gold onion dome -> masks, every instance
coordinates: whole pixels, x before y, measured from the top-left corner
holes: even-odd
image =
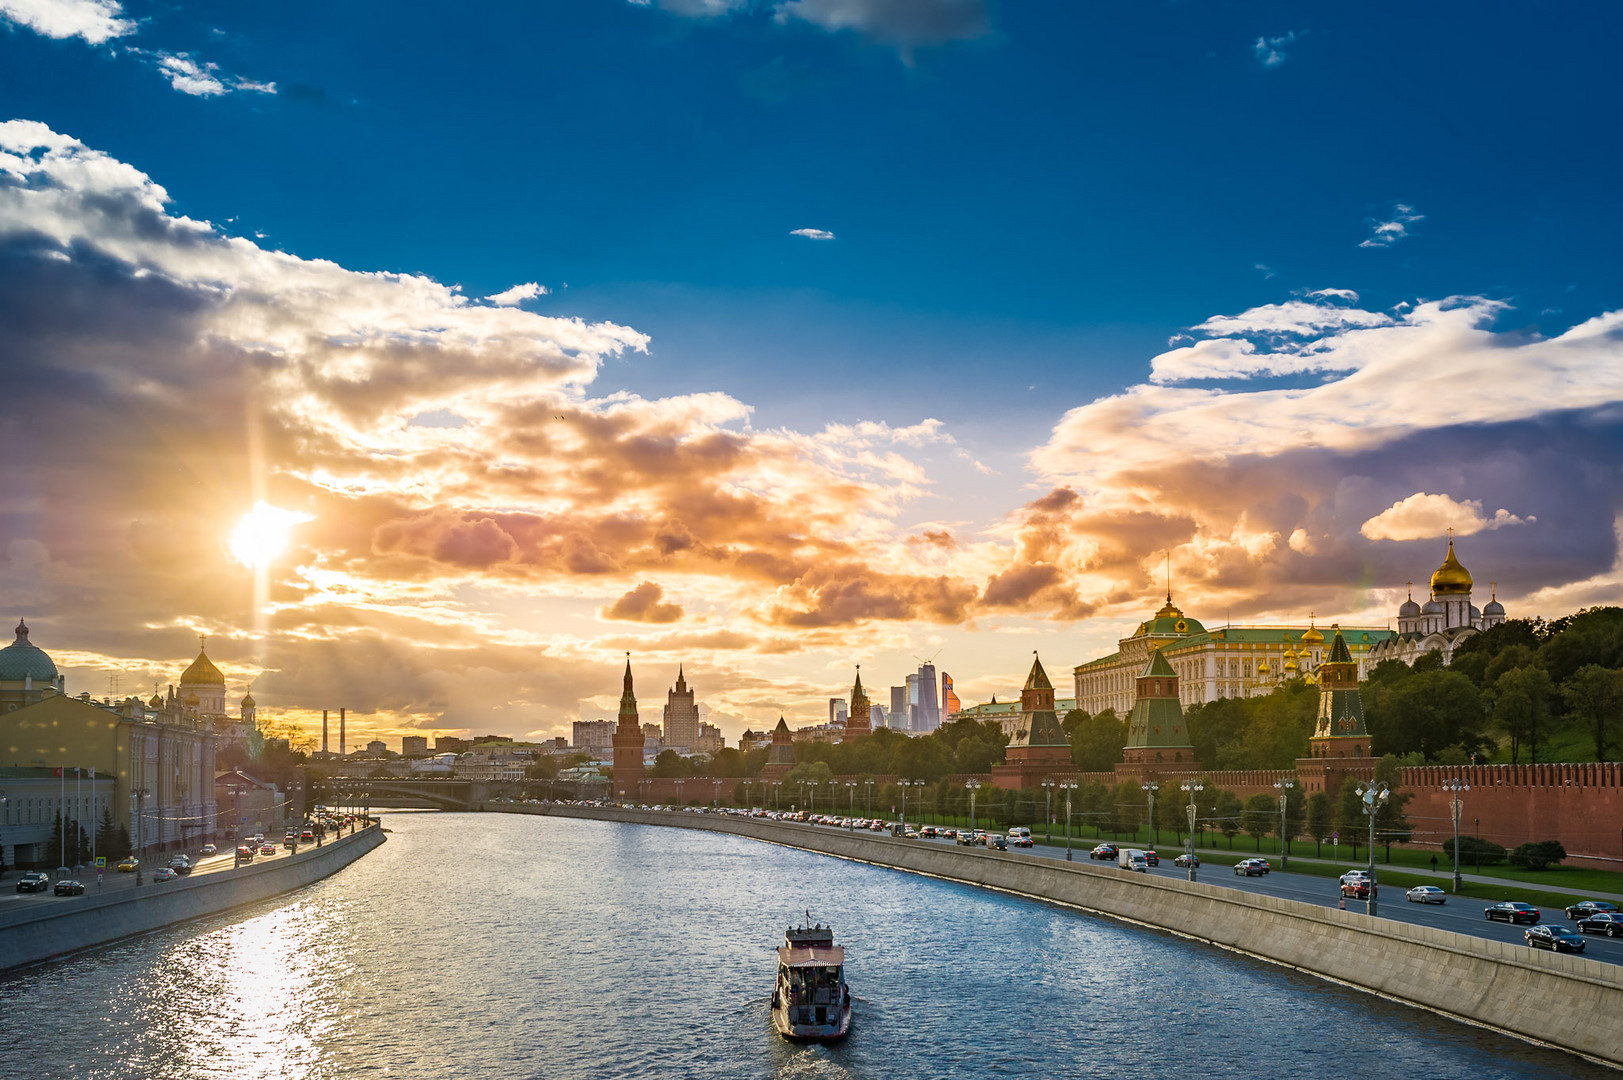
[[[1304,646],[1311,645],[1319,645],[1323,643],[1324,639],[1323,634],[1316,629],[1310,616],[1310,627],[1301,635],[1301,642]]]
[[[180,685],[217,685],[222,687],[226,684],[224,676],[206,655],[206,651],[200,649],[199,655],[182,675],[180,681]]]
[[[1467,595],[1472,591],[1473,580],[1469,572],[1460,564],[1455,554],[1452,539],[1450,539],[1444,563],[1433,573],[1430,583],[1433,595]]]
[[[250,692],[246,693],[241,702],[242,706],[251,708],[256,706],[255,700]]]

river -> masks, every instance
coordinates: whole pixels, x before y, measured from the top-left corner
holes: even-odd
[[[1362,1075],[1492,1078],[1617,1077],[1617,1072],[1208,946],[1036,902],[720,834],[550,817],[386,813],[390,842],[333,878],[275,902],[121,943],[0,978],[0,1072],[16,1077],[344,1080],[351,1078],[781,1078],[1159,1077],[1187,1071],[1209,1078],[1310,1078]],[[768,1016],[777,942],[805,910],[836,928],[857,1004],[852,1037],[833,1049],[790,1045],[774,1034]]]

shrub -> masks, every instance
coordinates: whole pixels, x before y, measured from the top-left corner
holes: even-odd
[[[1510,863],[1533,870],[1541,870],[1561,861],[1567,856],[1564,847],[1556,840],[1521,844],[1509,853]]]
[[[1494,865],[1504,860],[1507,855],[1506,849],[1497,844],[1478,837],[1463,836],[1459,838],[1460,860],[1461,865]],[[1451,836],[1442,843],[1444,853],[1452,860],[1454,841]]]

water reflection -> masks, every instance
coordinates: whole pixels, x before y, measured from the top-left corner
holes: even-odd
[[[1350,1067],[1476,1078],[1617,1076],[1612,1072],[1317,980],[1178,939],[1015,898],[724,836],[546,818],[392,814],[390,842],[332,880],[244,914],[174,929],[0,980],[0,1063],[10,1075],[321,1080],[355,1077],[772,1077],[1140,1077],[1196,1068],[1206,1077],[1321,1077]],[[772,1033],[767,1007],[781,931],[808,907],[846,943],[857,1015],[851,1039],[835,1048],[793,1046]]]

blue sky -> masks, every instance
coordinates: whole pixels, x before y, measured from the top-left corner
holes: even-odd
[[[35,123],[150,178],[169,196],[164,219],[206,221],[262,250],[455,285],[470,302],[533,282],[520,310],[647,339],[596,345],[590,371],[531,394],[606,423],[626,394],[686,441],[757,434],[868,486],[842,511],[830,504],[803,527],[824,534],[850,526],[819,560],[858,567],[838,587],[787,569],[767,579],[781,608],[722,588],[703,632],[841,626],[855,637],[804,641],[775,674],[805,680],[802,697],[817,697],[811,668],[846,669],[857,652],[901,662],[912,650],[986,635],[996,615],[1021,647],[963,646],[998,659],[959,678],[960,691],[993,690],[1025,665],[1026,630],[1059,634],[1060,668],[1106,650],[1123,620],[1135,619],[1150,573],[1133,569],[1181,547],[1191,594],[1259,617],[1284,617],[1296,605],[1379,621],[1404,577],[1424,578],[1445,525],[1369,526],[1381,509],[1480,505],[1462,520],[1493,560],[1508,564],[1520,546],[1562,555],[1520,579],[1507,568],[1510,594],[1557,605],[1601,598],[1616,556],[1609,328],[1579,342],[1561,337],[1621,307],[1616,60],[1608,54],[1623,17],[1607,5],[993,2],[993,0],[559,0],[472,11],[406,3],[159,4],[112,0],[0,0],[0,118]],[[606,561],[556,577],[517,554],[528,541],[444,558],[436,604],[468,605],[502,629],[536,643],[538,611],[574,621],[566,651],[590,658],[614,601],[651,581],[689,615],[718,593],[692,566],[641,565],[600,529],[591,540]],[[1427,382],[1341,407],[1402,412],[1413,401],[1426,416],[1381,437],[1378,453],[1356,435],[1371,419],[1353,412],[1325,437],[1302,415],[1276,421],[1300,446],[1262,437],[1276,398],[1360,368],[1375,348],[1454,358],[1458,380],[1510,379],[1517,392],[1558,364],[1538,344],[1557,338],[1608,374],[1588,401],[1576,384],[1504,408],[1480,401],[1454,417]],[[286,458],[243,467],[260,479],[221,489],[232,515],[276,487],[314,520],[336,492],[376,489],[332,465]],[[1233,446],[1226,469],[1313,458],[1288,472],[1302,487],[1214,509],[1190,444]],[[557,511],[557,496],[514,489],[487,501],[396,478],[390,514]],[[246,666],[284,672],[263,641],[277,638],[224,610],[171,613],[187,625],[236,626]],[[747,650],[712,654],[739,716],[764,703],[744,672],[774,665]],[[1064,555],[1045,536],[1043,494],[1074,488],[1090,510],[1068,524]],[[311,525],[303,555],[399,584]],[[1201,339],[1229,359],[1150,379],[1157,359]],[[447,717],[442,686],[391,708],[406,727]],[[273,392],[262,385],[187,405],[240,417]],[[1184,445],[1164,459],[1138,461],[1129,438],[1136,423]],[[510,393],[511,379],[440,388],[449,408]],[[943,528],[957,552],[909,565],[910,538]],[[1591,481],[1546,472],[1549,445],[1587,446],[1594,458],[1566,467]],[[88,668],[136,661],[134,641],[86,644]],[[1117,395],[1148,395],[1151,417],[1123,425],[1103,415]],[[1459,296],[1472,318],[1408,323],[1428,303]],[[964,581],[963,604],[919,600],[931,580]],[[783,473],[733,477],[715,491],[765,492]],[[1216,411],[1186,411],[1175,391],[1218,393]],[[216,266],[186,288],[248,287]],[[1127,520],[1147,507],[1165,524],[1160,541]],[[1529,347],[1527,369],[1498,370],[1498,351]],[[3,360],[20,370],[54,362],[19,346]],[[638,506],[648,521],[668,519],[675,495]],[[60,256],[76,262],[98,237],[89,226]],[[282,583],[299,596],[324,595],[307,574]],[[1522,456],[1489,469],[1487,441]],[[511,462],[513,446],[482,448],[483,463]],[[514,605],[517,580],[547,599]],[[882,431],[829,432],[828,425],[880,424]]]

